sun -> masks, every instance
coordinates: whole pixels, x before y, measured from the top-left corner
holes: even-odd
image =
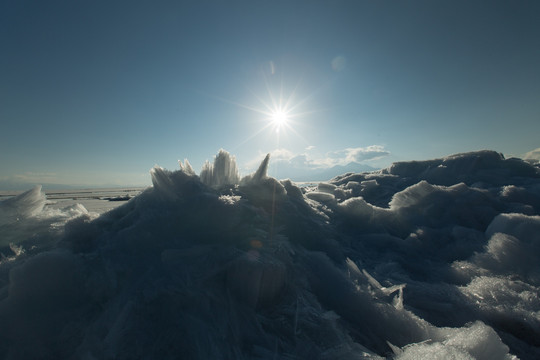
[[[305,143],[309,143],[304,137],[302,133],[298,132],[296,128],[303,125],[301,119],[311,114],[319,112],[322,110],[305,110],[301,111],[313,94],[310,94],[302,99],[297,99],[297,93],[300,86],[300,81],[289,91],[285,91],[284,81],[282,78],[268,79],[265,75],[264,82],[267,92],[267,96],[262,96],[254,91],[250,91],[253,96],[257,101],[258,105],[248,105],[232,101],[220,97],[216,98],[223,101],[259,114],[254,120],[261,123],[261,127],[242,141],[239,146],[250,141],[261,134],[265,133],[268,135],[272,134],[271,139],[276,139],[279,148],[280,141],[290,141],[291,136],[297,137]],[[276,84],[279,80],[280,84]]]
[[[287,125],[288,120],[288,116],[287,112],[280,109],[277,109],[271,113],[271,115],[270,119],[272,123],[276,130],[277,131],[279,131],[281,127]]]

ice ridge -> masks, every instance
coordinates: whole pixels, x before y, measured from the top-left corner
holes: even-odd
[[[11,201],[0,208],[9,208],[9,203],[25,204],[18,213],[28,214],[22,222],[4,217],[0,230],[4,240],[0,249],[5,255],[0,262],[0,357],[7,359],[74,358],[131,359],[135,358],[238,359],[383,359],[444,358],[467,359],[534,359],[540,357],[539,277],[540,179],[536,166],[516,159],[506,159],[493,152],[475,152],[422,162],[400,163],[380,172],[345,175],[305,189],[287,180],[279,181],[267,175],[268,155],[255,173],[239,178],[235,159],[222,149],[211,164],[207,162],[198,176],[186,160],[175,172],[156,166],[151,170],[152,186],[123,205],[96,218],[83,211],[63,210],[53,214],[37,205],[43,197],[39,189]],[[30,224],[41,224],[29,233]]]

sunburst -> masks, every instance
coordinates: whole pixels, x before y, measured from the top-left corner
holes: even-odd
[[[300,85],[300,80],[293,89],[286,96],[282,79],[279,86],[271,86],[269,79],[265,76],[264,81],[267,94],[262,96],[260,92],[250,91],[259,104],[257,105],[247,105],[225,99],[221,97],[216,97],[220,100],[251,111],[263,116],[255,118],[254,120],[262,122],[262,126],[260,128],[237,145],[237,147],[246,143],[266,132],[269,136],[273,133],[279,145],[281,137],[292,134],[308,145],[308,142],[295,128],[306,125],[299,119],[311,114],[319,112],[322,110],[308,111],[299,111],[304,107],[305,103],[313,94],[297,100],[297,92]]]
[[[278,132],[279,132],[281,128],[287,126],[288,118],[288,114],[287,112],[280,109],[278,109],[274,112],[273,112],[270,119],[277,133]]]

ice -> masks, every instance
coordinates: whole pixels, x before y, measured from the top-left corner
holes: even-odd
[[[241,301],[251,308],[262,307],[275,303],[277,298],[284,287],[287,271],[285,264],[277,259],[264,253],[261,253],[255,248],[247,252],[245,256],[235,260],[227,270],[227,288]]]
[[[87,212],[81,204],[61,209],[49,209],[39,187],[0,203],[0,357],[6,359],[71,358],[306,359],[418,359],[540,359],[540,170],[535,164],[488,151],[458,154],[435,160],[396,163],[378,172],[344,175],[311,187],[299,187],[289,180],[280,181],[268,176],[269,155],[263,161],[256,172],[240,178],[235,158],[223,150],[197,175],[187,160],[179,163],[179,170],[172,171],[156,166],[150,170],[153,186],[120,206],[99,216]]]
[[[30,258],[20,266],[14,267],[10,273],[9,282],[9,294],[8,301],[13,309],[21,309],[26,312],[39,313],[58,311],[64,311],[81,301],[84,296],[84,283],[81,279],[82,269],[81,259],[70,252],[58,250],[47,252],[42,252]]]
[[[486,235],[491,236],[496,233],[504,233],[515,237],[536,247],[540,247],[540,216],[530,216],[522,214],[508,213],[504,213],[496,216],[486,230]]]
[[[520,177],[538,177],[538,171],[533,166],[519,159],[514,158],[506,159],[502,154],[492,151],[486,151],[475,152],[452,155],[441,159],[395,163],[383,172],[398,176],[401,178],[413,180],[415,183],[421,180],[425,180],[432,184],[443,185],[447,186],[463,182],[469,185],[480,182],[499,185],[509,184],[513,180]]]
[[[0,202],[0,226],[22,220],[36,215],[40,213],[45,205],[46,199],[44,195],[41,191],[41,187],[39,185],[21,194],[9,199]]]
[[[246,176],[243,180],[243,183],[255,182],[259,182],[263,179],[267,177],[268,165],[269,167],[270,154],[267,154],[262,162],[256,172],[251,175]]]
[[[306,194],[306,196],[310,199],[320,202],[334,202],[336,197],[332,194],[327,193],[325,192],[313,191]]]
[[[206,162],[203,166],[200,176],[201,182],[212,187],[220,187],[226,185],[231,185],[238,184],[240,178],[238,172],[235,159],[227,152],[221,149],[215,158],[213,164]],[[186,166],[181,170],[190,175],[195,173],[187,161],[186,160]]]
[[[82,216],[94,217],[98,214],[89,213],[83,205],[77,204],[58,209],[46,207],[47,200],[45,195],[41,190],[41,186],[37,186],[30,190],[8,199],[0,202],[0,252],[5,258],[10,252],[15,253],[14,246],[21,249],[32,247],[38,247],[42,249],[58,241],[60,234],[62,233],[64,224],[69,220]],[[7,250],[9,245],[11,251]],[[14,254],[18,256],[21,254]]]
[[[191,165],[187,159],[185,159],[183,164],[179,159],[178,163],[179,161],[180,170],[188,175],[196,175],[196,174]]]

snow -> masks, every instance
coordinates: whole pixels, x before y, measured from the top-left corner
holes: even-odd
[[[301,188],[288,180],[277,180],[268,176],[268,155],[255,173],[240,178],[234,157],[223,150],[197,175],[186,159],[175,172],[156,166],[151,170],[153,186],[114,209],[98,215],[78,205],[57,209],[45,206],[47,201],[39,186],[0,203],[0,357],[8,359],[62,358],[105,359],[161,358],[214,359],[419,359],[534,359],[540,357],[540,170],[537,163],[505,158],[492,150],[459,154],[440,159],[397,163],[380,171],[339,176],[329,181]]]

